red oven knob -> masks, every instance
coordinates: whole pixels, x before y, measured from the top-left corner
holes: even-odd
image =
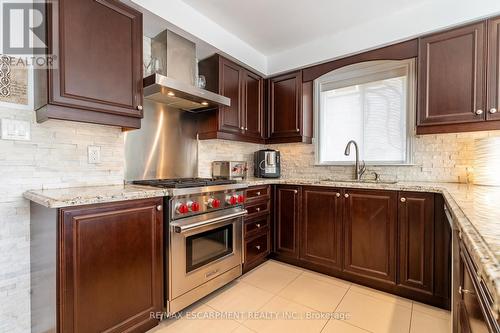
[[[188,206],[189,210],[192,210],[190,211],[196,212],[200,210],[200,204],[198,202],[194,201],[195,202],[188,202]]]
[[[226,202],[230,205],[235,205],[237,202],[237,197],[235,196],[230,196],[226,197]]]
[[[208,206],[211,208],[219,208],[220,206],[220,200],[214,198],[210,198],[208,201]]]
[[[182,203],[180,203],[176,205],[176,209],[177,213],[181,214],[185,214],[189,212],[189,209],[187,205]]]
[[[242,194],[238,195],[237,199],[238,203],[243,203],[245,202],[245,198],[244,195],[240,195]]]

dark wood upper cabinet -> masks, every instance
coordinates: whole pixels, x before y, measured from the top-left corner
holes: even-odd
[[[243,97],[245,102],[243,103],[244,109],[244,134],[248,137],[254,137],[260,141],[263,137],[264,114],[263,109],[263,80],[260,76],[248,71],[244,71]]]
[[[499,32],[500,18],[494,18],[487,21],[483,21],[423,37],[419,39],[418,107],[417,120],[417,134],[425,134],[489,130],[500,129],[500,117],[497,112],[500,93],[499,84]]]
[[[345,192],[344,209],[344,272],[359,276],[369,280],[376,280],[382,283],[394,285],[396,281],[396,241],[397,219],[397,192],[373,190],[356,190],[352,189]]]
[[[63,209],[60,212],[59,231],[60,248],[59,302],[60,306],[59,317],[60,327],[58,332],[143,332],[158,324],[158,320],[150,317],[151,312],[163,311],[163,214],[157,207],[162,205],[162,198],[149,199]]]
[[[340,190],[330,188],[316,187],[304,187],[302,191],[302,205],[303,209],[302,218],[300,225],[300,259],[313,264],[324,266],[329,269],[341,270],[342,266],[342,203],[342,199]]]
[[[275,244],[274,248],[276,253],[282,256],[290,258],[299,258],[299,232],[301,197],[301,186],[289,186],[281,185],[276,187],[275,196],[275,205],[274,209],[275,217],[275,228],[274,232],[275,236]]]
[[[212,139],[216,138],[260,143],[264,142],[263,122],[264,116],[263,103],[264,99],[263,92],[263,78],[235,63],[217,54],[199,62],[199,72],[206,77],[207,89],[225,96],[231,99],[231,105],[227,107],[221,107],[216,110],[199,113],[199,139]]]
[[[57,65],[48,70],[48,84],[47,99],[44,106],[37,111],[37,120],[42,121],[53,118],[119,126],[126,128],[140,128],[140,121],[142,117],[143,86],[142,81],[142,14],[121,2],[113,0],[62,0],[53,4],[53,8],[49,13],[49,36],[51,52],[57,56]]]
[[[272,143],[302,142],[311,143],[312,131],[312,97],[309,103],[309,99],[312,95],[312,82],[302,84],[302,71],[297,71],[270,78],[268,81],[268,117],[269,133],[267,142]]]
[[[419,43],[419,103],[418,126],[443,125],[459,123],[479,122],[485,120],[485,70],[486,26],[484,22],[470,25],[420,38]]]
[[[434,239],[434,194],[430,193],[410,192],[399,192],[398,222],[399,242],[399,283],[401,287],[433,295]]]
[[[500,17],[496,17],[488,20],[488,63],[487,77],[488,97],[488,108],[487,119],[492,120],[500,120]]]

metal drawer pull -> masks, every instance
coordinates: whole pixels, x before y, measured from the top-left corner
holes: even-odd
[[[205,278],[207,278],[213,275],[218,273],[219,270],[217,268],[216,270],[209,272],[205,274]]]
[[[345,198],[348,198],[349,196],[348,192],[347,194],[346,192],[344,195]]]
[[[401,196],[400,200],[403,204],[404,203],[406,202],[406,198],[402,197]]]
[[[494,114],[497,113],[497,109],[496,108],[492,108],[489,110],[490,114]]]
[[[337,198],[341,196],[342,195],[338,192],[335,194]]]
[[[260,228],[261,226],[258,222],[256,225],[257,228]]]
[[[258,244],[256,247],[257,250],[260,250],[261,248],[260,244],[259,246]]]
[[[298,194],[298,190],[294,190],[294,194]]]
[[[465,294],[476,295],[476,293],[474,291],[466,289],[463,289],[460,285],[458,291],[460,295]]]
[[[255,195],[260,196],[261,194],[261,192],[259,191],[255,193],[257,194]]]
[[[479,115],[483,114],[483,110],[479,109],[474,112],[476,113],[474,114]]]
[[[162,205],[159,205],[156,207],[157,211],[162,211]]]
[[[142,105],[138,105],[137,108],[137,110],[142,111],[143,110],[143,106]]]
[[[256,210],[258,213],[260,211],[260,207],[257,207]]]

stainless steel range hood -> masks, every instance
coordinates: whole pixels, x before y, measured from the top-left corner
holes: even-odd
[[[194,112],[204,111],[213,109],[223,106],[230,106],[230,99],[224,96],[197,87],[195,83],[197,79],[196,44],[168,30],[166,30],[151,39],[151,58],[156,73],[144,78],[144,98],[165,104],[173,108]]]

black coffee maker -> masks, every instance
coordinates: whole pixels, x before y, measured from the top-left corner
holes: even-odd
[[[254,153],[254,176],[260,178],[280,178],[280,152],[276,150],[268,149],[263,150],[259,150]]]

